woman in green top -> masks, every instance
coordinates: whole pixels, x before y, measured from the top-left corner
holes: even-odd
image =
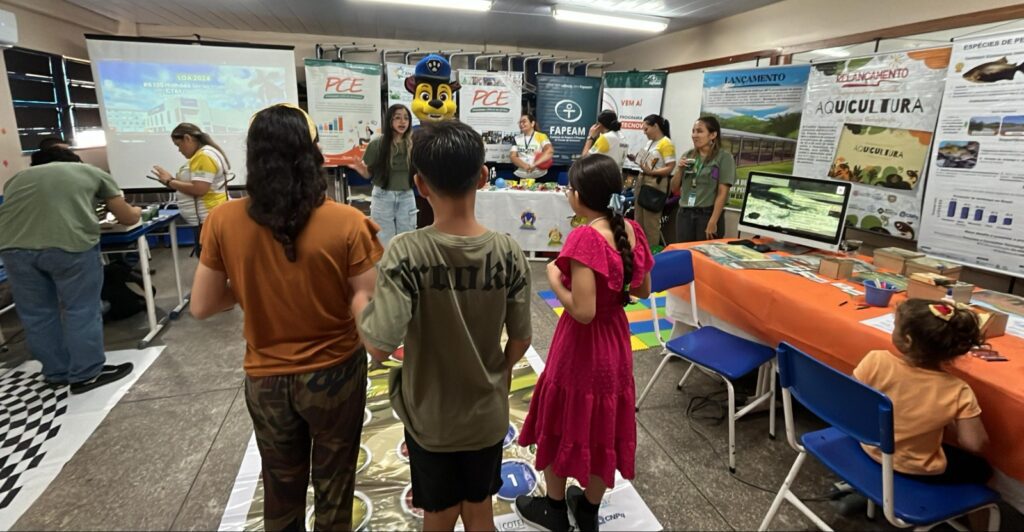
[[[691,135],[694,146],[679,163],[671,184],[672,190],[680,194],[679,209],[676,222],[676,236],[678,242],[689,242],[724,237],[725,227],[723,212],[730,188],[734,183],[736,171],[735,162],[731,154],[721,149],[721,128],[716,118],[709,116],[700,118],[694,124]]]
[[[410,170],[409,157],[412,140],[410,112],[406,105],[396,104],[388,108],[384,121],[388,126],[381,135],[370,141],[362,160],[348,165],[365,178],[369,178],[373,182],[370,216],[381,228],[378,237],[382,244],[386,246],[390,239],[398,234],[414,230],[416,226],[416,215],[417,211]]]

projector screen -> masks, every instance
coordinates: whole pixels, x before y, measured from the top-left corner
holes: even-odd
[[[161,165],[173,174],[187,162],[171,141],[170,132],[181,122],[193,123],[208,134],[226,153],[234,179],[228,184],[232,187],[245,184],[245,139],[250,119],[255,112],[275,103],[298,103],[294,47],[213,43],[198,44],[192,41],[87,35],[87,44],[99,101],[111,174],[123,189],[163,188],[159,183],[146,178],[154,165]]]

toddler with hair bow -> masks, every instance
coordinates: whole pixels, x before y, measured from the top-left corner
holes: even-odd
[[[944,301],[910,299],[897,307],[892,342],[900,354],[883,351],[871,351],[854,370],[855,378],[887,395],[893,403],[895,446],[893,461],[895,471],[919,480],[935,483],[986,483],[992,474],[992,469],[979,455],[988,443],[988,437],[980,417],[981,411],[974,393],[967,383],[945,371],[945,366],[983,342],[977,315],[965,305]],[[877,461],[881,462],[881,452],[877,447],[863,446],[865,452]],[[943,443],[944,435],[957,442],[955,446]]]

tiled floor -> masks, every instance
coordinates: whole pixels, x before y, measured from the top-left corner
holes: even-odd
[[[241,392],[243,343],[241,339],[242,315],[237,309],[201,323],[185,314],[158,339],[168,348],[119,403],[31,509],[16,523],[15,530],[64,529],[89,530],[191,529],[208,530],[217,528],[252,428]],[[683,363],[670,363],[638,415],[638,443],[636,488],[666,529],[755,530],[796,455],[786,443],[780,409],[777,440],[767,439],[768,415],[759,413],[737,423],[737,476],[730,476],[725,463],[726,425],[707,419],[718,414],[725,395],[721,385],[702,375],[691,379],[683,393],[674,388],[684,369]],[[882,518],[870,523],[860,513],[844,518],[831,502],[812,502],[811,507],[836,529],[889,529]],[[547,303],[533,294],[534,346],[545,358],[557,318]],[[794,489],[803,497],[827,496],[835,479],[811,459]],[[109,349],[132,347],[145,331],[143,316],[106,328]],[[174,290],[168,251],[158,249],[154,255],[160,306],[170,309]],[[638,388],[644,385],[660,360],[656,350],[635,352],[635,372]],[[786,506],[772,526],[777,529],[811,529],[814,525]],[[0,355],[3,366],[15,364],[26,356],[24,342],[15,339],[10,352]],[[1002,530],[1024,529],[1020,514],[1005,509]],[[693,398],[711,394],[717,402],[686,415]],[[533,266],[534,292],[546,289],[543,264]],[[20,327],[10,314],[3,319],[4,330],[10,338]],[[818,422],[805,413],[797,419],[801,429],[816,426]],[[185,275],[190,279],[195,259],[186,259]]]

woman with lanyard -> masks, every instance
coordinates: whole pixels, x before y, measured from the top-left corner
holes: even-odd
[[[591,127],[581,155],[596,153],[607,155],[617,162],[621,168],[625,160],[626,146],[620,134],[621,124],[618,120],[615,111],[605,110],[600,113],[596,123]]]
[[[629,154],[628,158],[639,166],[641,171],[635,182],[634,193],[637,200],[634,217],[641,226],[650,244],[657,245],[661,239],[661,219],[665,201],[669,195],[670,177],[676,166],[674,145],[670,138],[670,128],[668,120],[656,114],[651,114],[644,118],[643,130],[649,141],[645,148],[636,154]],[[652,195],[660,199],[660,205],[645,204],[647,194],[642,201],[641,190],[644,186],[652,189]]]
[[[735,182],[735,163],[731,153],[721,150],[721,128],[716,118],[710,116],[699,118],[695,123],[692,130],[693,149],[688,152],[672,180],[672,190],[680,193],[680,204],[676,224],[676,234],[678,242],[688,242],[720,238],[724,236],[725,228],[723,212],[730,188]]]
[[[195,255],[199,255],[201,251],[200,238],[202,226],[211,210],[229,200],[227,185],[227,175],[230,165],[223,151],[208,134],[192,123],[181,123],[172,130],[171,135],[172,141],[187,161],[174,175],[159,165],[153,166],[152,177],[176,192],[176,201],[181,215],[187,223],[196,227]]]
[[[411,113],[405,105],[395,104],[388,108],[385,117],[385,122],[388,126],[382,134],[371,140],[362,159],[348,165],[362,176],[371,179],[373,185],[370,216],[381,228],[378,237],[382,244],[386,246],[390,239],[398,234],[416,229],[416,217],[417,211],[415,194],[412,189],[412,176],[410,170],[409,156],[412,142]]]
[[[536,131],[536,119],[531,113],[523,113],[519,121],[520,135],[516,136],[515,143],[510,151],[510,160],[517,168],[514,173],[517,177],[525,179],[537,179],[546,175],[554,155],[554,149],[547,135]]]

